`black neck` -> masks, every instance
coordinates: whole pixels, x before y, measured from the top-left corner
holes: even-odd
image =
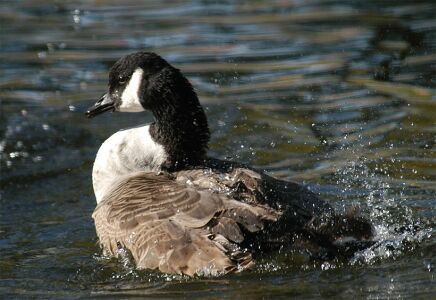
[[[151,126],[150,132],[153,139],[164,147],[169,156],[164,168],[172,171],[189,166],[195,166],[201,163],[205,159],[209,137],[209,131],[206,116],[199,102],[196,94],[188,80],[176,69],[172,69],[167,72],[163,72],[153,83],[153,89],[147,97],[153,97],[150,102],[151,104],[149,108],[153,113],[156,120]]]

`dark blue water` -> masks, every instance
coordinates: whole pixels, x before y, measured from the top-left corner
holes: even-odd
[[[0,294],[5,298],[132,298],[136,297],[259,298],[293,297],[306,298],[435,298],[436,160],[435,150],[436,98],[436,5],[431,1],[257,1],[253,2],[231,1],[45,1],[3,1],[0,5],[0,96],[1,104],[0,127]],[[109,114],[90,121],[82,113],[105,91],[108,68],[121,56],[140,49],[157,52],[182,70],[194,84],[207,113],[212,133],[210,155],[246,162],[266,170],[275,176],[303,182],[342,211],[354,205],[375,223],[378,244],[345,262],[308,262],[298,255],[286,253],[260,259],[255,271],[216,278],[187,278],[136,270],[128,259],[110,260],[101,255],[91,217],[95,204],[91,181],[91,168],[97,149],[106,138],[119,129],[150,121],[148,114]]]

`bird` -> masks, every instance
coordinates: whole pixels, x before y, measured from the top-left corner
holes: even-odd
[[[239,162],[217,159],[207,155],[210,134],[207,118],[193,87],[184,74],[156,53],[141,51],[121,57],[109,71],[108,89],[100,99],[86,111],[86,117],[92,118],[105,112],[151,112],[155,120],[148,124],[118,131],[104,141],[97,153],[92,170],[92,182],[97,204],[92,216],[94,220],[97,234],[104,255],[118,257],[121,250],[127,250],[131,255],[138,269],[158,270],[163,273],[193,276],[217,276],[253,269],[256,264],[256,259],[266,253],[291,248],[297,245],[316,259],[332,259],[339,256],[349,257],[358,251],[366,248],[373,244],[374,228],[370,222],[353,211],[346,213],[337,213],[329,203],[321,199],[313,192],[298,183],[275,178],[262,171]]]

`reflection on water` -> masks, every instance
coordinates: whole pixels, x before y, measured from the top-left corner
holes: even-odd
[[[1,5],[0,158],[1,177],[0,236],[0,293],[16,297],[30,297],[129,296],[149,295],[167,297],[189,295],[195,297],[217,296],[232,297],[290,296],[311,297],[428,297],[436,292],[434,281],[436,174],[435,152],[436,96],[436,26],[434,1],[371,1],[357,3],[334,1],[264,1],[246,2],[170,1],[48,1],[3,1]],[[152,120],[149,115],[117,115],[117,122],[110,114],[89,122],[82,113],[105,89],[108,68],[118,57],[139,49],[156,51],[185,72],[196,87],[202,103],[206,106],[212,132],[211,155],[249,162],[280,177],[304,182],[342,211],[354,205],[376,224],[378,242],[374,247],[356,255],[351,262],[307,262],[300,254],[288,253],[262,258],[254,272],[214,279],[193,279],[135,270],[128,259],[108,260],[100,256],[91,215],[95,205],[90,176],[93,159],[100,143],[116,130]]]

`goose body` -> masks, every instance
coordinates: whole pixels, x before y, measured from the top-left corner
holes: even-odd
[[[255,255],[285,247],[292,247],[297,239],[302,239],[322,250],[312,254],[320,255],[326,258],[338,255],[348,255],[371,244],[372,226],[365,220],[352,215],[337,215],[330,205],[305,188],[296,183],[278,180],[250,167],[234,162],[223,161],[207,157],[206,152],[209,135],[206,117],[190,84],[181,73],[156,54],[144,52],[138,52],[122,58],[112,68],[109,75],[109,91],[86,113],[90,118],[107,110],[133,112],[148,110],[154,114],[156,122],[115,133],[103,143],[97,154],[93,169],[93,184],[97,205],[93,215],[100,244],[107,255],[116,256],[120,247],[130,251],[138,268],[157,269],[162,272],[192,275],[216,275],[241,271],[253,267]]]

